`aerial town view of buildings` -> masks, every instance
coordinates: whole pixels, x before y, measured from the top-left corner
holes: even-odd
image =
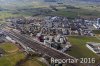
[[[95,0],[79,0],[81,1],[75,0],[61,0],[63,1],[57,0],[36,0],[38,1],[32,0],[21,0],[23,1],[17,0],[0,0],[0,66],[100,66],[100,9],[100,2],[99,0],[93,1]]]

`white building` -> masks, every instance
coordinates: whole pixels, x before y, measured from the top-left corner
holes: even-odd
[[[98,18],[96,22],[97,23],[93,25],[95,28],[100,29],[100,18]]]
[[[89,49],[95,53],[99,54],[100,52],[100,43],[88,42],[86,45]]]

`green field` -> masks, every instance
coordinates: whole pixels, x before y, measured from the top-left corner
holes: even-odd
[[[28,11],[28,13],[23,13],[25,12],[20,13],[20,12],[15,14],[12,12],[16,12],[15,11],[11,12],[13,11],[0,11],[0,24],[3,24],[8,23],[4,20],[7,18],[9,18],[21,16],[26,16],[30,15]]]
[[[55,17],[55,15],[68,17],[71,18],[75,18],[79,16],[84,17],[100,17],[100,12],[95,10],[91,10],[87,9],[79,8],[76,9],[75,7],[71,8],[59,9],[56,11],[51,11],[53,10],[48,7],[49,8],[37,8],[39,7],[35,8],[32,6],[28,6],[26,7],[15,8],[14,10],[10,10],[10,9],[7,11],[0,11],[0,19],[12,17],[21,16],[31,16],[36,15],[42,13],[42,15],[54,15]]]
[[[66,11],[66,9],[64,10],[60,10],[54,13],[57,15],[68,17],[73,18],[77,17],[78,13],[71,11]]]
[[[16,63],[17,62],[21,59],[25,58],[24,57],[24,54],[20,52],[16,52],[16,53],[11,54],[3,56],[4,57],[0,57],[0,66],[14,66]]]
[[[87,18],[92,17],[100,17],[100,11],[92,10],[80,8],[78,9],[67,8],[65,9],[57,9],[59,10],[52,13],[52,14],[56,15],[63,16],[70,18],[77,18],[78,16]]]
[[[19,14],[13,14],[7,11],[0,11],[0,24],[2,24],[6,23],[4,19],[6,18],[15,17],[19,16]]]
[[[30,60],[28,60],[23,64],[20,66],[47,66],[47,65],[39,61],[35,58],[34,58]]]
[[[16,46],[14,44],[10,43],[4,43],[0,45],[0,49],[1,47],[6,53],[5,52],[4,56],[0,57],[0,66],[14,66],[16,63],[17,62],[25,57],[25,55],[21,52],[20,52]]]
[[[0,45],[0,49],[1,47],[4,51],[5,49],[5,52],[9,52],[18,51],[18,49],[14,44],[10,43],[4,43]]]
[[[0,19],[2,19],[11,17],[18,16],[16,15],[15,15],[9,12],[5,11],[0,11]]]
[[[98,34],[100,34],[100,30],[93,30],[93,33]]]
[[[25,56],[23,52],[19,51],[18,47],[11,43],[2,43],[1,45],[0,43],[0,48],[2,48],[5,52],[4,56],[0,57],[0,66],[15,66],[17,62],[18,62],[23,59],[25,59]],[[20,65],[22,66],[47,66],[45,64],[39,61],[34,57],[35,58],[27,60],[24,64]]]
[[[71,51],[68,51],[67,53],[77,58],[96,58],[96,62],[98,62],[100,61],[100,58],[99,56],[94,53],[86,47],[86,42],[100,42],[100,40],[94,37],[90,37],[76,36],[70,36],[68,37],[70,42],[71,42],[72,46]],[[98,61],[98,60],[99,60],[99,61]]]

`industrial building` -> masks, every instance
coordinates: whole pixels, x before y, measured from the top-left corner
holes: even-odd
[[[93,26],[97,29],[100,29],[100,18],[97,18],[96,24],[95,22]]]
[[[100,43],[88,42],[87,42],[86,46],[92,51],[95,53],[100,54]]]

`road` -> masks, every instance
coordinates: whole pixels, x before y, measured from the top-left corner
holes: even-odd
[[[23,35],[11,32],[6,32],[8,36],[12,37],[16,39],[26,46],[29,47],[36,52],[38,52],[42,54],[44,54],[57,59],[68,59],[70,58],[73,59],[71,58],[76,59],[68,55],[61,52],[55,50],[51,48],[38,43],[39,42],[36,42],[27,37],[23,36]],[[80,66],[76,64],[75,64],[69,64],[72,66]],[[82,66],[83,66],[83,64],[81,65]]]

